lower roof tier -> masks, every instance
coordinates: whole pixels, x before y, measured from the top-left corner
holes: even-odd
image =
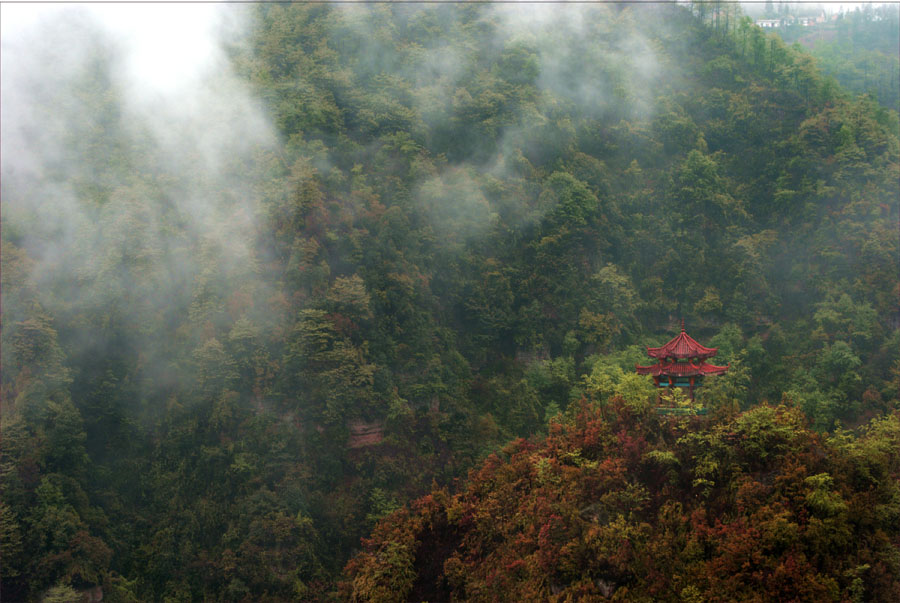
[[[696,364],[687,362],[670,362],[660,361],[659,363],[649,366],[644,366],[636,365],[636,369],[637,373],[642,375],[663,376],[675,376],[682,377],[723,374],[728,370],[729,366],[717,366],[702,361]]]

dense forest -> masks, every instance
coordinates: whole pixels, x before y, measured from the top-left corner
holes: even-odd
[[[774,30],[787,42],[800,44],[815,57],[824,74],[833,76],[840,85],[855,93],[870,94],[883,105],[900,111],[900,28],[900,5],[893,3],[880,5],[868,4],[857,6],[851,11],[834,14],[828,21],[810,26],[796,24]],[[800,4],[795,10],[801,11],[808,8]]]
[[[757,596],[801,600],[887,600],[900,596],[900,391],[898,112],[827,77],[807,51],[765,33],[737,11],[710,14],[709,5],[261,4],[217,12],[202,70],[179,69],[194,46],[172,47],[170,69],[160,74],[134,44],[83,8],[68,7],[2,38],[2,447],[0,459],[0,596],[7,601],[70,601],[102,594],[104,601],[490,599],[508,592],[511,599],[730,600]],[[696,400],[709,414],[692,418],[657,415],[652,381],[633,372],[646,350],[675,336],[680,320],[730,371],[707,382]]]
[[[564,421],[551,423],[550,436],[541,444],[519,439],[489,457],[456,496],[440,488],[378,525],[364,552],[351,561],[341,594],[353,601],[415,601],[492,600],[497,592],[514,601],[581,600],[658,601],[894,601],[900,593],[897,541],[900,534],[897,474],[900,469],[900,422],[897,415],[872,422],[858,439],[842,431],[826,437],[808,430],[806,417],[796,407],[762,405],[737,416],[722,414],[710,420],[660,418],[646,405],[629,404],[619,396],[604,415],[586,405]]]

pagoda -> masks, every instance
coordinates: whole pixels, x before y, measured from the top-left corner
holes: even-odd
[[[647,349],[648,356],[659,360],[656,364],[648,366],[635,365],[637,373],[643,375],[652,375],[657,388],[676,387],[687,389],[690,400],[694,401],[694,390],[702,384],[703,378],[707,375],[716,375],[726,373],[730,366],[715,366],[704,361],[716,355],[719,348],[709,348],[700,344],[685,332],[683,319],[680,334],[661,347]]]

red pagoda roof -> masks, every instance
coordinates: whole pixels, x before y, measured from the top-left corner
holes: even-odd
[[[709,358],[716,355],[718,348],[709,348],[700,344],[686,333],[684,329],[684,323],[682,319],[682,329],[680,334],[661,347],[653,348],[647,348],[648,355],[653,358],[694,358],[701,359]]]
[[[702,361],[696,364],[688,362],[667,362],[661,361],[653,366],[644,366],[636,365],[637,374],[657,376],[676,376],[681,377],[722,374],[728,371],[729,366],[716,366]]]

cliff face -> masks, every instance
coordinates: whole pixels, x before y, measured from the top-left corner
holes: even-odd
[[[384,437],[384,427],[382,423],[369,423],[359,420],[355,420],[348,423],[350,434],[347,446],[350,448],[358,448],[375,445],[382,442]]]
[[[572,598],[627,600],[745,600],[763,593],[772,600],[895,599],[900,592],[897,563],[900,504],[900,414],[875,422],[858,439],[844,433],[827,439],[807,429],[805,416],[794,408],[761,406],[739,415],[704,420],[635,415],[619,404],[610,420],[586,404],[575,417],[552,425],[550,435],[540,443],[518,440],[474,470],[458,495],[439,489],[381,521],[362,552],[346,568],[343,594],[354,601],[378,601],[400,596],[413,600],[490,599],[499,593],[511,600],[564,600]]]

